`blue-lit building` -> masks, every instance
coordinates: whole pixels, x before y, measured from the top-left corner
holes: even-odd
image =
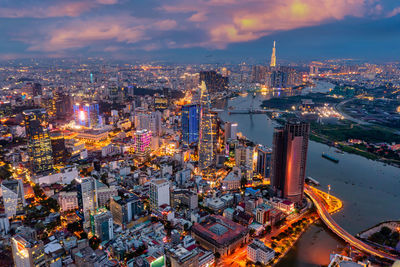
[[[102,121],[99,112],[99,104],[94,102],[92,103],[77,103],[73,105],[73,109],[75,122],[78,125],[83,126],[88,128],[92,128],[94,127],[102,124]]]
[[[198,105],[193,104],[189,104],[182,107],[182,130],[183,140],[186,144],[191,145],[189,144],[197,143],[199,138],[199,118],[200,114]]]
[[[270,178],[271,174],[271,165],[272,149],[260,145],[256,147],[257,159],[255,172],[259,174],[264,178]]]

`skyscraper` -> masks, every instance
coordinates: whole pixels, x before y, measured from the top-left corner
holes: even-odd
[[[43,243],[42,241],[31,240],[31,239],[19,234],[11,238],[12,251],[14,263],[14,266],[18,267],[39,266],[46,266],[46,262]]]
[[[22,180],[5,180],[1,183],[1,187],[5,212],[7,216],[8,217],[12,217],[21,214],[23,214],[23,209],[26,204],[25,201],[24,194],[24,190]]]
[[[50,173],[53,169],[53,165],[52,150],[51,142],[49,134],[47,116],[46,110],[42,109],[36,109],[34,110],[25,110],[23,113],[25,121],[25,125],[27,141],[28,148],[29,162],[31,171],[34,175]]]
[[[52,149],[54,164],[58,164],[63,163],[66,161],[67,157],[67,152],[65,144],[65,140],[62,131],[51,131],[50,134]]]
[[[307,154],[310,125],[307,123],[295,120],[289,122],[283,127],[279,128],[275,128],[274,132],[273,141],[272,168],[271,185],[279,197],[286,198],[295,203],[301,203],[303,198],[306,162]]]
[[[276,50],[275,45],[276,43],[275,40],[273,45],[271,57],[270,67],[276,67]]]
[[[92,233],[98,237],[101,241],[108,241],[112,239],[113,239],[113,218],[111,212],[104,208],[102,209],[98,209],[95,214],[91,215],[92,227]]]
[[[152,135],[151,131],[145,129],[143,130],[139,130],[134,133],[135,145],[135,154],[139,156],[140,157],[148,157],[146,156],[150,155],[151,147],[150,149]]]
[[[32,84],[32,90],[33,96],[43,95],[42,94],[42,87],[40,83],[36,83]]]
[[[182,126],[182,138],[184,142],[185,143],[189,145],[193,143],[197,143],[199,138],[199,118],[200,114],[198,106],[194,104],[190,104],[182,107],[182,120],[181,118]]]
[[[230,139],[236,139],[236,138],[238,131],[238,124],[236,123],[229,122],[225,122],[224,127],[225,135],[224,137],[225,143]]]
[[[200,86],[201,93],[200,104],[201,102],[200,117],[200,123],[199,146],[198,150],[199,156],[199,165],[200,171],[209,167],[213,164],[214,157],[213,140],[213,117],[211,113],[211,105],[208,91],[205,82],[203,81]]]
[[[153,210],[157,210],[161,205],[165,204],[170,205],[170,195],[169,186],[170,188],[169,182],[165,179],[155,179],[150,182],[150,205]]]
[[[73,109],[75,124],[83,126],[89,128],[95,127],[102,124],[102,123],[99,111],[99,104],[95,102],[91,103],[77,103],[73,105]]]
[[[201,71],[199,81],[200,79],[200,83],[204,81],[210,93],[218,92],[227,90],[228,88],[229,78],[223,76],[215,71]]]
[[[259,145],[256,148],[257,159],[255,168],[255,172],[261,175],[264,179],[266,178],[270,178],[271,172],[271,163],[272,149]]]
[[[95,180],[95,179],[91,177],[85,177],[87,178],[83,178],[77,179],[77,194],[79,210],[83,216],[86,225],[86,227],[88,223],[90,218],[90,215],[93,214],[96,207],[96,201],[95,196],[96,192],[95,185],[96,187]]]

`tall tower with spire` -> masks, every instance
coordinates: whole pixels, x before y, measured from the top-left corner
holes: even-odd
[[[275,40],[273,45],[271,58],[270,67],[276,67],[276,50],[275,45],[276,43]]]
[[[200,113],[200,118],[199,141],[198,147],[199,159],[199,165],[200,171],[209,167],[213,164],[214,153],[213,146],[213,136],[212,117],[210,103],[210,99],[208,90],[204,81],[202,81],[200,86],[201,94],[200,102],[201,106]]]

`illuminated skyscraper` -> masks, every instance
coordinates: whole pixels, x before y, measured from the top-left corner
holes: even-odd
[[[213,116],[211,113],[211,103],[208,91],[205,82],[203,81],[200,86],[201,93],[200,104],[201,102],[200,117],[200,123],[199,146],[199,166],[200,170],[206,169],[212,165],[214,160],[213,137]]]
[[[97,210],[96,213],[91,216],[92,226],[92,233],[98,237],[101,241],[108,241],[112,239],[113,239],[113,218],[111,212],[104,208]]]
[[[14,266],[18,267],[39,266],[46,266],[46,262],[43,243],[42,241],[31,240],[31,239],[19,234],[11,237],[12,255],[13,253]]]
[[[286,198],[295,203],[301,203],[303,198],[304,189],[305,173],[310,125],[306,123],[298,121],[292,121],[287,123],[284,127],[274,129],[273,143],[272,166],[271,185],[278,196]]]
[[[274,40],[274,44],[272,50],[271,58],[270,67],[276,67],[276,50],[275,46],[276,42]]]
[[[259,145],[256,148],[256,155],[257,155],[255,168],[255,172],[261,175],[264,179],[266,178],[270,178],[271,172],[271,163],[272,149]]]
[[[6,215],[10,218],[17,215],[23,214],[23,209],[26,204],[24,196],[24,190],[22,180],[4,180],[1,184],[1,189],[3,198],[3,202]]]
[[[135,154],[139,156],[140,157],[144,157],[149,156],[151,148],[150,145],[151,145],[151,141],[152,135],[151,131],[145,129],[143,130],[139,130],[134,133],[135,141]]]
[[[182,135],[184,143],[188,144],[197,143],[199,138],[199,118],[200,114],[198,106],[194,104],[190,104],[182,107],[182,120],[181,118],[182,126]]]
[[[52,154],[54,162],[54,165],[58,164],[63,163],[66,161],[67,157],[67,152],[65,144],[65,140],[62,131],[52,131],[50,134],[52,149]]]
[[[36,109],[34,110],[27,110],[23,112],[24,117],[28,149],[29,161],[31,171],[34,175],[50,173],[53,169],[53,165],[52,150],[51,142],[49,134],[47,116],[46,110],[42,109]]]
[[[95,103],[77,103],[73,105],[74,120],[75,120],[76,125],[80,125],[88,128],[92,128],[101,125],[102,123],[99,111],[99,107],[98,103],[93,102]]]
[[[86,227],[87,226],[90,219],[90,215],[94,213],[96,206],[96,188],[95,190],[96,183],[95,179],[91,177],[87,177],[85,178],[81,178],[77,179],[77,193],[78,203],[79,209],[84,219]]]
[[[199,77],[200,82],[204,81],[209,92],[211,93],[223,91],[228,89],[229,78],[223,76],[215,71],[201,71]]]
[[[170,185],[167,179],[152,179],[150,183],[150,189],[149,193],[150,199],[150,206],[153,210],[157,210],[161,205],[165,204],[170,205]]]

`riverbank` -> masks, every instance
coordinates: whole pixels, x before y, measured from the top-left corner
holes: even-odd
[[[370,142],[374,141],[378,143],[380,142],[385,143],[392,143],[390,142],[400,143],[400,136],[392,134],[391,132],[386,129],[382,129],[376,126],[372,126],[373,128],[367,128],[364,126],[355,125],[349,122],[345,121],[340,124],[330,125],[325,125],[314,122],[310,123],[311,132],[310,133],[310,140],[331,146],[333,146],[344,152],[361,156],[371,160],[382,162],[386,164],[400,168],[400,157],[393,158],[389,158],[370,152],[366,146],[357,146],[348,144],[347,140],[352,139],[368,140]],[[282,125],[286,122],[285,116],[278,117],[274,117],[272,113],[266,113],[270,119]]]

